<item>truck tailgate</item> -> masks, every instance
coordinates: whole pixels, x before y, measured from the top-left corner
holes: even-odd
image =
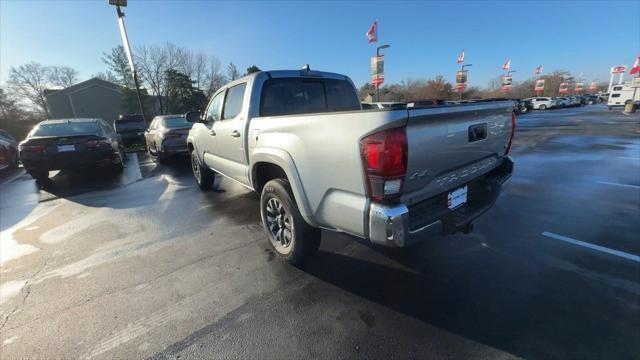
[[[494,101],[483,103],[473,103],[456,106],[419,109],[409,109],[407,127],[408,155],[407,171],[402,200],[407,205],[426,199],[443,192],[459,187],[488,172],[500,164],[511,134],[511,114],[513,110],[513,101]]]

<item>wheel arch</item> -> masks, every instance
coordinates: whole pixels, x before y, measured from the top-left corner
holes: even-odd
[[[302,216],[307,223],[312,226],[318,226],[315,220],[300,178],[292,158],[287,152],[281,149],[269,148],[260,148],[251,155],[251,164],[249,173],[251,184],[254,190],[259,193],[262,191],[262,187],[270,180],[284,177],[289,183],[294,196],[294,200]]]

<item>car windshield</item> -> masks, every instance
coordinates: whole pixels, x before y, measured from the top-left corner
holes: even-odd
[[[164,127],[169,128],[173,128],[190,127],[194,124],[193,123],[186,121],[188,120],[184,117],[172,117],[168,118],[163,118],[163,123]]]
[[[146,124],[142,118],[141,117],[139,118],[132,118],[122,119],[116,120],[114,124],[117,131],[124,130],[133,130],[146,129]]]
[[[31,135],[39,137],[54,136],[63,136],[86,135],[96,134],[99,128],[97,122],[62,122],[60,123],[45,123],[38,126]]]

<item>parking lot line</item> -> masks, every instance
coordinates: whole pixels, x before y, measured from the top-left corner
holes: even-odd
[[[640,157],[632,157],[622,156],[618,156],[618,158],[628,160],[640,160]]]
[[[640,263],[640,256],[635,255],[624,252],[589,243],[574,239],[568,237],[545,231],[541,235],[551,238],[573,244],[585,247],[613,255],[621,257],[626,259]]]
[[[610,182],[602,181],[598,181],[597,183],[609,185],[622,187],[626,187],[636,189],[640,189],[640,186],[637,185],[625,184]]]

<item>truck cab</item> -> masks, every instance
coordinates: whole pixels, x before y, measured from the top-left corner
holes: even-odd
[[[467,104],[383,109],[363,111],[352,81],[346,76],[334,73],[306,70],[261,71],[229,83],[215,93],[198,123],[194,124],[187,138],[194,176],[200,188],[206,190],[214,185],[216,173],[231,179],[260,194],[260,211],[266,234],[275,253],[292,263],[298,263],[318,249],[321,229],[343,232],[366,239],[377,245],[403,247],[409,246],[436,234],[471,230],[473,221],[493,205],[503,184],[510,178],[513,164],[508,155],[515,132],[515,118],[512,100],[475,101]]]

